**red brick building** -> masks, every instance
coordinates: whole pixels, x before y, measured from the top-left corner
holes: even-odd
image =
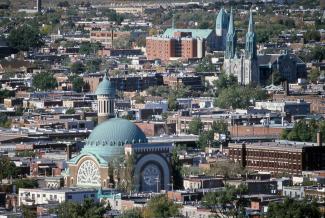
[[[155,36],[146,38],[146,51],[148,60],[154,60],[159,59],[165,62],[169,61],[173,59],[181,59],[186,60],[196,58],[202,58],[204,55],[204,40],[197,38],[193,38],[190,33],[176,32],[172,38],[166,37]]]
[[[276,175],[280,174],[299,175],[304,171],[325,170],[325,146],[320,146],[315,143],[306,143],[277,141],[279,142],[271,142],[247,144],[229,144],[228,149],[228,154],[230,159],[241,164],[242,166],[252,170],[270,172]]]

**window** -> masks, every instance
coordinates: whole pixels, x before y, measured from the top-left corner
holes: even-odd
[[[43,197],[46,197],[46,194],[43,194]]]
[[[54,199],[57,199],[57,195],[54,195]]]
[[[68,199],[72,199],[72,195],[68,195],[67,199],[68,197]]]
[[[38,199],[40,196],[40,194],[37,194]]]

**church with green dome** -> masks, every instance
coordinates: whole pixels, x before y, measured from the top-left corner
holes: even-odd
[[[114,117],[115,90],[113,85],[105,75],[102,81],[99,85],[95,93],[97,95],[98,117],[101,117],[101,121],[91,133],[86,141],[84,146],[78,155],[74,157],[67,162],[68,166],[66,170],[63,174],[66,187],[84,187],[107,188],[120,188],[126,191],[157,192],[155,191],[168,190],[171,179],[170,155],[173,146],[169,143],[148,143],[148,139],[140,128],[131,121]]]

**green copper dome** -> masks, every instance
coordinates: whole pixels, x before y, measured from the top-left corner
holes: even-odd
[[[81,153],[91,153],[102,157],[107,160],[112,157],[118,156],[124,154],[124,145],[130,143],[144,143],[148,142],[146,137],[142,130],[130,121],[124,119],[118,118],[112,118],[102,123],[95,128],[92,132],[87,140],[85,147],[82,149]]]
[[[111,82],[112,81],[108,80],[106,74],[105,75],[103,78],[103,79],[99,84],[96,90],[95,94],[98,95],[107,95],[113,97],[115,96],[115,88]]]

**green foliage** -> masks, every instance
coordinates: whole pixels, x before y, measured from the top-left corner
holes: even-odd
[[[321,217],[321,215],[318,207],[317,206],[316,202],[312,202],[312,203],[305,201],[307,200],[299,201],[295,200],[286,198],[283,203],[275,202],[271,202],[268,209],[267,216],[269,218],[293,218],[291,217],[298,218],[317,218]]]
[[[168,110],[173,111],[174,111],[178,110],[179,106],[179,104],[178,104],[176,96],[171,96],[173,95],[169,96],[167,100],[168,102]]]
[[[37,218],[37,214],[34,208],[29,207],[25,205],[22,205],[21,207],[22,213],[24,218]]]
[[[66,110],[65,114],[75,114],[76,112],[74,108],[70,108]]]
[[[247,193],[247,187],[243,185],[241,185],[237,188],[233,186],[226,186],[224,190],[216,192],[209,192],[205,194],[202,200],[203,205],[215,212],[222,214],[222,217],[240,217],[244,215],[244,207],[245,207],[247,203],[243,197],[242,199],[242,195]]]
[[[123,173],[124,178],[121,178],[121,179],[126,181],[122,190],[129,192],[135,191],[134,190],[134,174],[135,164],[136,158],[134,154],[130,155],[127,155],[125,161],[124,175]]]
[[[55,78],[54,79],[53,74],[45,72],[41,72],[33,76],[33,81],[32,79],[33,87],[34,87],[39,90],[45,91],[49,90],[53,90],[56,86],[57,88],[57,82]]]
[[[144,210],[144,217],[157,218],[168,218],[179,215],[178,205],[175,204],[164,195],[160,195],[158,196],[152,197],[147,204],[147,206]]]
[[[205,147],[210,146],[215,147],[219,145],[221,143],[218,141],[214,140],[214,134],[216,133],[228,135],[228,125],[226,122],[222,121],[214,121],[211,127],[211,130],[201,132],[201,133],[199,136],[199,138],[197,144],[200,148],[204,149]]]
[[[212,130],[208,130],[210,131],[205,131],[200,133],[199,138],[197,144],[201,149],[205,149],[204,148],[209,146],[213,144],[215,144],[214,141],[214,131]]]
[[[229,75],[228,76],[225,72],[221,73],[217,81],[216,79],[213,83],[217,91],[217,94],[219,94],[222,90],[238,84],[237,79],[236,77],[231,74]]]
[[[189,126],[189,130],[188,130],[190,134],[199,135],[203,129],[204,127],[204,126],[200,118],[199,117],[195,117],[190,121]]]
[[[232,86],[222,90],[219,95],[215,100],[214,105],[223,108],[227,109],[231,108],[235,109],[240,108],[244,109],[251,105],[252,105],[252,101],[259,100],[264,100],[268,97],[267,96],[266,92],[259,87],[233,85],[235,86]]]
[[[10,128],[11,127],[11,123],[12,123],[11,119],[9,119],[7,115],[3,113],[0,113],[0,127],[6,128]]]
[[[12,163],[8,157],[3,157],[1,158],[0,159],[0,182],[3,179],[13,177],[11,178],[16,178],[19,174],[19,168],[17,168],[13,162]]]
[[[132,208],[134,209],[127,210],[123,212],[121,216],[118,217],[120,218],[143,218],[142,211],[138,208]]]
[[[115,10],[109,9],[103,9],[102,12],[102,16],[107,17],[109,17],[107,18],[111,21],[114,21],[118,23],[119,24],[124,20],[124,16],[117,13],[116,12]]]
[[[11,97],[14,97],[15,96],[15,92],[13,91],[8,90],[6,89],[2,89],[4,90],[0,90],[0,99]]]
[[[237,175],[242,175],[245,173],[245,169],[238,163],[228,160],[221,160],[211,165],[210,169],[206,171],[206,174],[212,176],[222,176],[226,179],[232,178],[236,178],[239,176]]]
[[[99,71],[100,70],[101,60],[102,59],[94,59],[86,61],[86,70],[91,73],[94,73]]]
[[[83,90],[83,88],[85,85],[83,78],[77,75],[72,75],[74,76],[69,77],[69,79],[72,83],[72,87],[73,91],[80,92],[84,91]]]
[[[208,57],[204,57],[200,62],[196,68],[196,71],[199,72],[214,72],[216,71],[216,67],[212,64],[210,59]]]
[[[99,43],[83,42],[82,42],[79,49],[79,53],[82,54],[90,55],[91,54],[96,54],[99,49],[101,48],[101,44]]]
[[[304,51],[299,53],[299,57],[305,62],[309,62],[314,61],[322,62],[325,58],[325,47],[321,46],[316,46],[312,48],[311,47],[310,51]]]
[[[140,95],[138,95],[134,96],[133,100],[134,99],[136,104],[144,104],[145,102],[145,97]]]
[[[11,46],[19,50],[26,51],[27,51],[32,48],[37,48],[41,47],[44,43],[42,39],[42,37],[39,30],[29,25],[24,25],[11,30],[11,31],[8,38],[10,46]]]
[[[32,151],[25,150],[23,151],[17,151],[16,154],[17,157],[34,157],[36,156],[36,152]]]
[[[174,189],[182,189],[183,187],[183,178],[181,173],[182,169],[182,164],[179,158],[178,154],[177,149],[173,149],[172,153],[171,162],[172,173],[173,179],[173,183]]]
[[[37,180],[31,179],[18,179],[14,181],[13,184],[14,185],[16,186],[16,192],[18,193],[19,188],[36,188],[38,187],[38,183]]]
[[[310,70],[310,71],[308,75],[308,79],[309,77],[310,82],[315,83],[317,82],[321,74],[321,72],[317,69],[314,69]]]
[[[281,75],[278,71],[274,71],[269,77],[266,83],[268,85],[272,85],[270,84],[276,85],[280,85],[284,80]]]
[[[77,74],[81,74],[85,72],[85,67],[83,63],[79,61],[76,62],[72,64],[70,69],[72,73]]]
[[[59,7],[64,7],[68,8],[70,5],[68,1],[61,1],[56,5]]]
[[[77,218],[101,218],[105,214],[106,210],[110,210],[110,205],[105,206],[104,204],[96,203],[91,199],[86,199],[82,204],[74,203],[76,202],[67,201],[63,202],[56,208],[52,211],[55,214],[59,216],[57,217],[64,218],[72,218],[70,217]]]
[[[312,41],[320,41],[321,37],[320,32],[316,30],[309,30],[311,31],[307,31],[304,35],[304,40],[306,43]]]
[[[176,101],[176,98],[182,98],[187,97],[192,94],[189,88],[189,87],[182,85],[176,86],[178,87],[171,88],[167,86],[163,86],[163,85],[161,86],[153,86],[149,87],[146,91],[148,95],[153,96],[158,96],[162,97],[167,98],[172,96]]]
[[[281,139],[289,140],[293,141],[314,142],[316,142],[317,136],[317,131],[319,131],[322,133],[323,141],[325,138],[325,121],[318,121],[312,120],[308,121],[304,120],[300,120],[294,124],[294,127],[290,130],[283,130],[281,134]]]

